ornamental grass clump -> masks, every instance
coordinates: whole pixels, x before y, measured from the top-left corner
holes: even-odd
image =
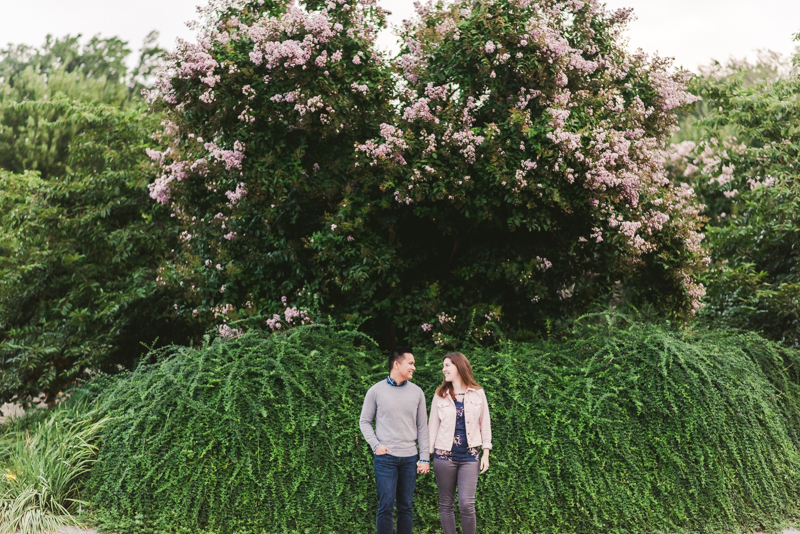
[[[800,481],[797,427],[800,399],[797,376],[791,372],[800,354],[749,334],[681,332],[654,325],[633,324],[620,327],[578,327],[568,340],[528,344],[504,343],[492,349],[465,350],[489,399],[495,446],[490,470],[479,478],[477,505],[480,531],[489,534],[561,533],[744,532],[770,528],[796,514]],[[207,341],[201,348],[178,348],[151,355],[159,362],[118,377],[102,396],[100,409],[111,418],[104,431],[104,442],[90,481],[95,511],[104,529],[147,532],[268,533],[371,533],[377,504],[371,451],[359,433],[358,421],[363,395],[372,384],[386,377],[385,358],[364,335],[317,323],[274,334],[252,330],[234,338]],[[434,478],[419,477],[414,504],[416,532],[440,532]],[[441,349],[415,349],[418,370],[414,380],[430,400],[441,377]]]
[[[43,421],[30,426],[16,425],[0,436],[0,533],[40,534],[44,532],[55,532],[60,526],[81,524],[76,517],[85,503],[82,499],[82,482],[96,457],[97,451],[96,439],[106,420],[65,416],[66,410],[58,410]]]

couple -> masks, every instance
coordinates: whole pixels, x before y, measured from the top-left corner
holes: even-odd
[[[410,381],[415,370],[414,357],[409,348],[397,348],[389,356],[389,376],[369,389],[365,397],[360,419],[361,431],[374,453],[374,466],[378,495],[377,534],[392,534],[395,503],[397,508],[397,534],[412,534],[412,502],[417,473],[429,473],[429,455],[433,453],[433,468],[438,489],[440,514],[444,534],[456,534],[455,497],[457,486],[463,534],[474,534],[476,529],[475,497],[478,475],[489,469],[489,451],[492,447],[489,411],[485,392],[474,380],[471,365],[463,354],[455,352],[443,356],[443,382],[437,389],[431,404],[430,421],[426,421],[426,400],[423,391]],[[484,456],[478,458],[482,447]]]

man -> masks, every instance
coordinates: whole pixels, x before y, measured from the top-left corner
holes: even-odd
[[[398,348],[389,353],[389,376],[369,389],[365,397],[360,418],[361,431],[374,453],[374,468],[378,490],[377,534],[393,534],[393,513],[396,502],[397,514],[397,534],[411,534],[413,525],[412,503],[417,473],[429,473],[429,442],[426,401],[423,391],[410,381],[415,370],[415,360],[409,348]],[[376,421],[376,428],[371,427]]]

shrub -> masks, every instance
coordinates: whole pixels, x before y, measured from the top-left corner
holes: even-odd
[[[493,350],[467,350],[490,401],[494,438],[491,470],[478,481],[479,529],[486,534],[548,532],[726,532],[767,527],[797,511],[799,472],[797,374],[786,374],[800,356],[751,334],[678,332],[651,325],[633,324],[619,328],[582,326],[570,340],[529,344],[505,343]],[[119,377],[103,396],[101,411],[111,417],[90,483],[96,513],[105,528],[149,532],[274,532],[365,533],[373,530],[376,499],[370,450],[360,435],[357,422],[364,392],[385,375],[385,358],[360,334],[315,324],[272,336],[253,330],[235,339],[208,341],[200,348],[177,348],[158,352],[159,362]],[[415,500],[415,520],[418,533],[439,532],[437,500],[433,476],[420,478]],[[441,350],[416,349],[418,372],[415,380],[430,398],[440,378]]]
[[[758,331],[769,338],[796,347],[800,341],[800,236],[797,222],[800,217],[800,169],[796,166],[800,152],[800,74],[773,60],[772,64],[760,62],[753,70],[767,78],[753,83],[753,72],[741,71],[717,78],[696,79],[694,89],[702,96],[706,107],[705,116],[694,124],[697,138],[675,145],[669,167],[674,181],[687,181],[693,186],[704,204],[712,262],[702,279],[708,288],[707,306],[701,314],[712,324]],[[772,70],[775,76],[764,76]]]
[[[23,403],[44,393],[49,403],[87,370],[113,372],[124,366],[132,366],[147,350],[141,343],[187,342],[192,333],[190,324],[171,317],[180,294],[157,283],[159,265],[177,240],[177,231],[166,210],[148,200],[147,183],[154,176],[144,160],[144,148],[153,145],[147,134],[159,119],[136,107],[125,110],[56,98],[51,101],[27,103],[27,107],[58,108],[56,113],[71,117],[61,120],[83,130],[70,147],[71,173],[58,178],[44,179],[33,172],[13,174],[0,170],[0,402],[15,400]]]
[[[96,458],[97,448],[95,441],[105,421],[86,418],[76,419],[76,413],[59,409],[34,425],[13,424],[11,429],[0,436],[0,532],[5,533],[37,534],[55,531],[59,526],[80,524],[75,515],[85,503],[81,498],[81,482]]]
[[[87,370],[112,372],[130,365],[147,350],[140,343],[186,342],[192,334],[184,321],[167,320],[179,295],[156,285],[157,268],[177,239],[177,232],[166,210],[148,201],[147,186],[156,176],[147,165],[145,149],[159,146],[149,138],[160,117],[144,111],[138,93],[163,51],[153,44],[158,34],[150,34],[145,42],[135,69],[127,68],[128,44],[116,38],[93,38],[81,43],[79,37],[49,38],[42,48],[10,45],[0,51],[0,404],[12,400],[23,404],[44,394],[48,404]]]
[[[0,168],[13,172],[38,171],[44,180],[61,177],[69,172],[69,146],[81,134],[81,124],[63,120],[69,118],[68,110],[62,107],[19,105],[25,102],[46,102],[60,96],[86,103],[107,105],[120,109],[139,102],[139,92],[152,73],[156,62],[164,51],[154,44],[159,34],[152,32],[145,40],[135,67],[131,70],[126,64],[131,52],[127,43],[115,37],[103,38],[95,36],[81,43],[80,35],[52,39],[49,35],[41,48],[10,44],[0,50]]]
[[[387,345],[399,338],[445,338],[474,318],[503,316],[503,328],[522,336],[542,328],[547,319],[574,314],[608,297],[618,281],[639,301],[650,301],[666,313],[689,315],[703,292],[693,279],[704,259],[691,189],[674,188],[664,179],[662,149],[675,124],[673,108],[694,98],[683,87],[688,73],[674,71],[667,60],[627,53],[620,36],[630,12],[608,12],[598,3],[515,0],[439,2],[423,8],[402,32],[402,55],[394,62],[374,46],[375,34],[384,24],[384,14],[374,1],[311,1],[301,7],[284,0],[211,3],[197,43],[182,43],[152,96],[169,117],[163,132],[170,148],[150,154],[164,172],[152,188],[152,196],[172,209],[185,233],[175,278],[196,289],[181,313],[211,315],[222,306],[239,315],[272,313],[282,295],[307,308],[315,297],[324,312],[341,319],[371,318],[363,327]]]

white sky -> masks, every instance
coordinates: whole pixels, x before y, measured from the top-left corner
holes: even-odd
[[[800,31],[800,0],[605,0],[610,8],[633,7],[637,19],[629,25],[629,46],[676,58],[676,64],[692,70],[715,59],[723,61],[731,57],[755,57],[754,50],[761,48],[771,49],[789,55],[797,43],[792,42],[792,35]],[[81,33],[86,37],[99,33],[105,36],[121,36],[136,50],[148,32],[154,29],[161,31],[161,45],[171,49],[177,37],[191,39],[192,35],[183,23],[194,18],[197,0],[0,0],[0,46],[10,43],[41,44],[48,33],[58,36]],[[381,5],[393,12],[392,21],[398,23],[413,13],[413,0],[382,0]],[[380,41],[385,48],[390,46],[394,39],[386,34]]]

